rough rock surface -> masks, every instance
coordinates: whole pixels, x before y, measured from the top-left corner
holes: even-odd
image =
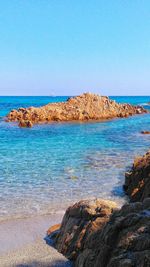
[[[115,208],[111,206],[109,211],[108,206],[96,208],[91,208],[91,203],[86,202],[84,209],[84,201],[83,200],[67,210],[63,220],[60,232],[56,240],[56,248],[70,259],[74,260],[75,267],[150,267],[150,198],[143,201],[124,205],[120,210],[115,210],[111,216],[112,208]]]
[[[99,199],[94,200],[84,200],[79,202],[68,208],[64,216],[61,226],[60,230],[55,241],[55,246],[59,252],[60,252],[68,258],[75,260],[79,254],[83,249],[85,245],[88,241],[92,233],[96,231],[101,229],[106,223],[109,219],[112,212],[116,207],[116,203]]]
[[[116,211],[111,217],[109,221],[100,232],[95,232],[91,237],[87,243],[83,251],[79,256],[76,261],[75,266],[78,267],[128,267],[146,267],[150,266],[150,199],[146,199],[144,203],[140,203],[128,204],[122,207],[120,211]]]
[[[150,151],[145,154],[145,155],[141,157],[137,157],[134,161],[133,167],[132,167],[131,171],[125,173],[125,183],[124,188],[129,197],[132,202],[139,201],[143,201],[145,198],[150,197]]]
[[[98,120],[115,118],[119,117],[121,118],[131,116],[137,114],[148,113],[143,107],[139,106],[133,106],[129,104],[119,104],[112,100],[107,97],[89,93],[86,93],[79,96],[70,98],[66,102],[56,103],[51,103],[41,107],[37,108],[38,107],[20,108],[17,110],[12,110],[7,116],[7,121],[14,121],[18,122],[20,127],[30,127],[34,124],[39,123],[44,123],[54,121],[72,121],[76,120],[80,121],[93,120]]]

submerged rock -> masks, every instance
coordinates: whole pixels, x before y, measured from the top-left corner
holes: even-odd
[[[107,97],[89,93],[85,93],[79,96],[69,98],[66,102],[56,103],[51,103],[44,106],[38,108],[36,107],[25,108],[21,108],[17,110],[12,110],[7,116],[7,121],[14,121],[18,122],[21,127],[29,126],[25,123],[26,121],[30,122],[30,125],[38,123],[45,123],[53,121],[71,121],[78,120],[76,121],[96,120],[109,119],[118,117],[123,118],[137,114],[148,113],[143,107],[139,106],[133,106],[129,104],[120,104],[112,100]]]
[[[59,252],[60,252],[70,259],[74,261],[76,267],[149,267],[150,265],[150,199],[146,198],[142,204],[142,202],[133,203],[124,205],[120,210],[115,210],[115,204],[111,202],[96,200],[91,203],[91,201],[80,201],[67,210],[63,219],[59,234],[56,236],[55,245]]]
[[[145,198],[150,197],[150,151],[145,154],[145,155],[141,157],[137,157],[134,161],[134,163],[131,170],[130,171],[125,173],[125,181],[124,188],[129,197],[132,202],[139,201],[143,201]]]
[[[142,134],[150,134],[150,131],[141,131]]]

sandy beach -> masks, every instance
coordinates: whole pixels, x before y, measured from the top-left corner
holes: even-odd
[[[62,215],[58,214],[52,215],[40,216],[32,218],[18,219],[6,221],[0,223],[0,267],[32,267],[36,266],[51,267],[59,267],[65,266],[63,267],[71,266],[67,259],[60,254],[52,247],[46,244],[46,242],[44,239],[46,234],[46,230],[50,226],[61,221]]]

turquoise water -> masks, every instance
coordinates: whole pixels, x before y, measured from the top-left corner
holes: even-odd
[[[124,172],[130,167],[135,156],[146,152],[150,146],[150,135],[140,135],[141,130],[150,130],[150,114],[136,116],[125,119],[116,119],[111,121],[87,123],[53,123],[45,125],[37,125],[30,129],[20,128],[15,123],[5,123],[4,116],[12,109],[20,107],[39,106],[52,102],[64,101],[68,97],[0,97],[0,200],[1,204],[0,215],[2,220],[9,218],[10,216],[19,217],[57,212],[61,212],[64,209],[71,203],[82,198],[98,197],[110,199],[117,201],[120,205],[126,200],[122,190],[122,185],[124,181]],[[119,102],[138,104],[143,104],[145,108],[150,109],[148,104],[150,97],[111,97]]]

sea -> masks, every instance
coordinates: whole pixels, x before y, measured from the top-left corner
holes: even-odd
[[[66,101],[68,97],[33,96],[29,97],[17,96],[1,96],[0,99],[0,220],[2,221],[14,218],[22,218],[46,214],[62,213],[69,205],[81,199],[102,198],[116,201],[121,206],[127,201],[127,197],[123,191],[124,175],[132,166],[134,158],[145,153],[150,147],[150,135],[142,135],[141,131],[146,130],[150,130],[150,114],[138,115],[127,118],[121,118],[100,122],[54,122],[47,124],[39,125],[35,125],[31,128],[19,128],[16,123],[9,123],[5,121],[6,116],[10,110],[22,107],[36,106],[38,107],[49,103]],[[134,105],[141,105],[150,111],[150,96],[114,96],[110,98],[120,103],[130,103]]]

